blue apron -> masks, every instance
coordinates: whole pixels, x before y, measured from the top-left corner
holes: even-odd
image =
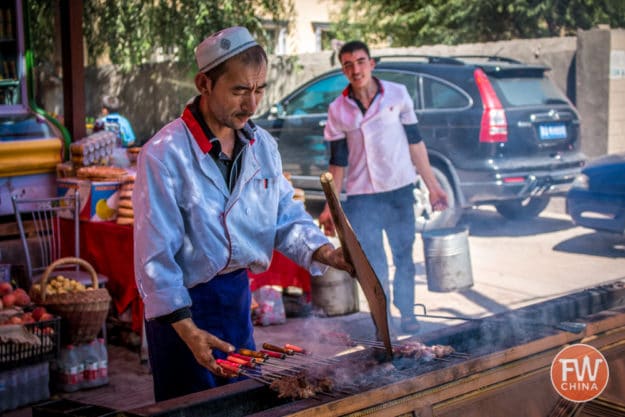
[[[251,316],[251,294],[247,271],[244,269],[217,276],[208,282],[188,289],[192,302],[191,310],[193,320],[198,327],[233,345],[236,349],[241,348],[255,349]],[[146,334],[148,343],[150,364],[153,376],[155,400],[160,401],[224,385],[241,379],[227,379],[216,376],[196,361],[191,351],[178,335],[171,325],[154,320],[146,321]],[[213,348],[213,357],[225,359],[226,354]]]

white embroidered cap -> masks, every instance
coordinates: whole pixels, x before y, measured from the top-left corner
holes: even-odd
[[[200,43],[195,51],[196,61],[200,72],[205,72],[215,67],[230,58],[240,53],[253,46],[258,45],[247,29],[243,27],[236,26],[224,29],[211,35]]]

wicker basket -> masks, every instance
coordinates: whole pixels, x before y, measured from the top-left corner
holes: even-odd
[[[49,265],[43,274],[40,283],[42,292],[31,295],[35,303],[45,306],[48,311],[61,317],[62,344],[76,344],[87,343],[96,338],[104,323],[109,311],[111,298],[106,288],[98,288],[98,277],[93,267],[85,260],[73,257],[65,257],[57,260]],[[46,295],[48,280],[53,271],[60,266],[79,265],[91,275],[94,290]]]

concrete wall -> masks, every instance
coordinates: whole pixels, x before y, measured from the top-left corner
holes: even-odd
[[[622,139],[625,134],[625,30],[611,31],[610,48],[610,65],[609,88],[609,105],[608,110],[609,114],[608,125],[608,140],[607,153],[621,152],[625,152],[625,140]]]
[[[581,98],[577,102],[577,107],[582,117],[581,131],[582,139],[582,150],[589,156],[594,156],[606,154],[608,150],[608,132],[609,80],[609,57],[610,31],[602,30],[592,30],[578,33],[577,45],[576,80],[577,97]]]
[[[625,151],[625,30],[610,30],[606,27],[579,32],[577,38],[576,76],[577,107],[582,117],[581,131],[582,137],[582,150],[591,158],[610,153]]]
[[[372,55],[413,54],[438,55],[495,55],[511,57],[527,63],[546,65],[552,69],[548,74],[559,88],[576,104],[582,119],[582,149],[590,157],[625,149],[625,71],[610,78],[610,51],[625,51],[625,30],[596,29],[588,31],[580,31],[576,37],[566,37],[520,40],[450,46],[444,45],[373,50]],[[175,64],[163,63],[141,66],[123,74],[111,66],[86,69],[86,115],[97,116],[100,110],[100,99],[103,94],[118,94],[122,101],[122,111],[131,121],[139,139],[144,142],[166,123],[181,114],[186,102],[196,94],[193,82],[193,71],[185,71]],[[272,104],[296,87],[333,67],[332,52],[325,51],[294,56],[270,56],[267,94],[259,107],[258,114],[269,109]],[[59,85],[55,94],[46,93],[47,102],[42,103],[44,108],[58,108],[63,96]],[[614,63],[622,55],[613,53],[613,67],[622,68]]]

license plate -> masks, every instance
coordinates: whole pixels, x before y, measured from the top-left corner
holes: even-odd
[[[547,125],[539,125],[539,136],[541,140],[552,140],[563,139],[567,138],[567,133],[565,124],[549,124]]]

